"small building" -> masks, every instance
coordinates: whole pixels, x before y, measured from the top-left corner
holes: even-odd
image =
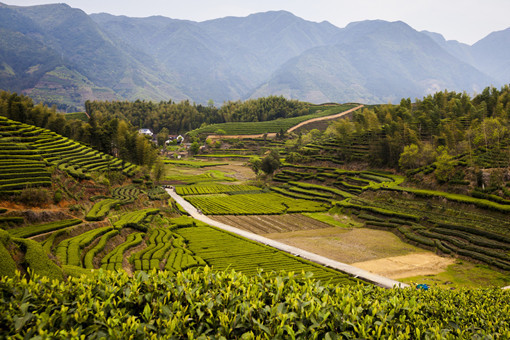
[[[154,133],[153,135],[153,132],[149,129],[144,128],[139,130],[139,133],[147,136],[153,137]]]
[[[168,145],[173,142],[175,141],[175,144],[180,145],[184,138],[182,135],[169,135],[168,138],[165,143]]]

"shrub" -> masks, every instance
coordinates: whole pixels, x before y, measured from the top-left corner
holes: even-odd
[[[38,242],[32,240],[26,239],[12,239],[19,244],[21,249],[25,252],[24,265],[31,269],[35,273],[42,276],[45,276],[52,279],[63,279],[63,274],[61,268],[49,259],[46,253],[42,247]]]
[[[27,188],[22,190],[19,197],[19,201],[27,205],[32,206],[39,206],[47,204],[51,201],[51,196],[49,190],[42,188]]]

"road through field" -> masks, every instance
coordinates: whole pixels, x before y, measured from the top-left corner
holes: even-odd
[[[179,195],[172,189],[166,189],[170,196],[175,200],[194,218],[208,224],[236,234],[246,238],[272,247],[303,258],[310,261],[338,270],[364,280],[375,284],[384,288],[401,288],[408,287],[408,285],[382,276],[371,273],[365,270],[312,253],[296,247],[290,246],[280,242],[269,239],[265,237],[242,230],[214,220],[198,212],[196,208]]]

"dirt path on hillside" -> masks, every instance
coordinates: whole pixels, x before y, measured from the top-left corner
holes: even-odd
[[[339,118],[350,113],[355,111],[363,107],[364,107],[364,105],[360,105],[356,107],[340,113],[334,115],[315,118],[302,122],[294,126],[287,130],[287,132],[291,132],[307,124],[319,121],[329,120]]]
[[[309,120],[302,122],[288,129],[286,132],[291,132],[303,126],[314,122],[334,119],[339,118],[350,113],[355,111],[365,106],[364,105],[360,105],[356,107],[339,113],[334,115],[327,116],[309,119]],[[266,134],[241,135],[210,135],[206,138],[211,140],[220,139],[238,139],[259,138],[263,138],[265,136],[269,138],[273,138],[276,137],[276,133],[268,133]]]
[[[425,252],[423,253],[415,253],[401,256],[391,257],[362,262],[352,263],[353,266],[360,268],[379,275],[394,279],[400,279],[417,276],[437,274],[446,270],[447,267],[455,262],[454,258],[441,257],[431,252]]]

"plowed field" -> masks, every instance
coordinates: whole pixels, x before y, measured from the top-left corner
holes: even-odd
[[[244,230],[257,234],[282,233],[303,230],[329,228],[332,226],[300,214],[288,214],[284,215],[252,215],[242,216],[224,215],[208,216],[218,221],[235,227]]]

